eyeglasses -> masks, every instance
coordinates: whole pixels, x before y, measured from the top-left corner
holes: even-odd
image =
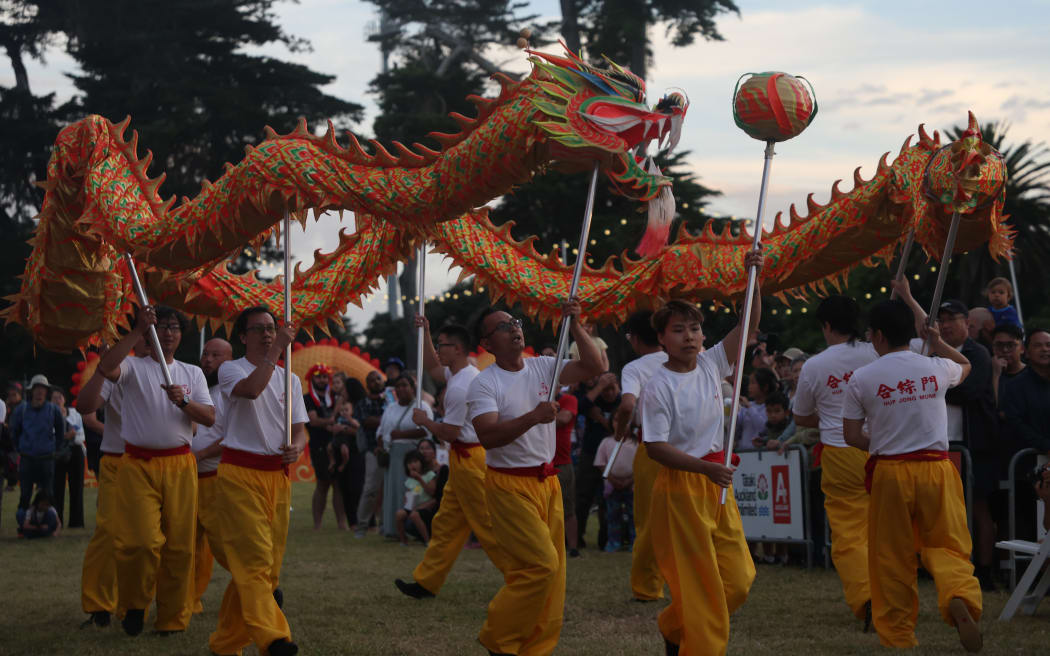
[[[487,338],[498,332],[502,331],[510,333],[517,329],[521,329],[523,322],[519,319],[511,319],[513,320],[499,322],[494,328],[494,329],[482,337]]]
[[[1016,341],[1011,341],[1007,342],[1003,341],[998,341],[992,343],[993,350],[1011,350],[1015,348],[1020,344]]]
[[[276,327],[271,325],[253,325],[245,328],[245,332],[260,334],[276,334]]]
[[[177,333],[181,332],[181,326],[178,324],[159,324],[155,326],[155,329],[158,333],[161,332]]]

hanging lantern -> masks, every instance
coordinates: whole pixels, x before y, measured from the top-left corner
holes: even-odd
[[[785,141],[798,135],[810,124],[817,113],[817,106],[812,88],[807,79],[780,72],[747,73],[738,80],[733,101],[733,114],[736,124],[752,138],[762,141]],[[740,80],[749,75],[748,79],[741,84]]]

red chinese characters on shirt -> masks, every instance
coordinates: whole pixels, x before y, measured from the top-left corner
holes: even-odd
[[[892,394],[895,390],[895,388],[888,386],[884,384],[880,384],[877,393],[877,395],[883,399],[888,399]]]
[[[921,382],[923,392],[927,391],[927,387],[928,385],[932,386],[932,391],[936,392],[939,391],[939,387],[938,382],[936,376],[932,375],[927,377],[922,377]]]
[[[845,385],[850,379],[853,372],[851,371],[843,374],[842,378],[838,378],[833,375],[829,375],[826,384],[827,387],[833,389],[839,389],[840,384]]]
[[[903,394],[911,395],[915,393],[916,389],[914,380],[909,379],[906,379],[898,382],[896,389]]]
[[[898,392],[902,395],[899,400],[902,402],[914,401],[916,393],[921,392],[917,387],[915,381],[911,379],[905,379],[897,381],[896,385],[888,385],[881,382],[878,388],[876,394],[888,404],[893,403],[890,399],[894,392]],[[933,375],[920,378],[921,391],[923,393],[919,398],[923,399],[932,398],[939,389],[939,385],[936,376],[931,376]]]

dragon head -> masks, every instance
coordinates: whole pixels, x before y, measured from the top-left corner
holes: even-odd
[[[608,68],[600,69],[588,64],[566,47],[566,57],[529,50],[530,59],[536,70],[533,80],[545,92],[532,100],[541,117],[535,123],[551,141],[560,146],[556,154],[558,160],[600,160],[616,192],[627,197],[649,202],[649,228],[643,241],[636,250],[644,255],[653,253],[665,244],[674,212],[674,202],[670,192],[671,182],[645,153],[653,140],[662,148],[673,149],[679,140],[688,100],[682,92],[671,92],[650,108],[646,103],[646,83],[635,74],[607,59]]]

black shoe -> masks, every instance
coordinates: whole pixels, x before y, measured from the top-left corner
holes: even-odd
[[[679,652],[679,645],[671,642],[665,638],[665,650],[666,656],[678,656]]]
[[[151,631],[151,634],[160,637],[168,637],[174,634],[181,633],[184,631],[180,630],[158,630]]]
[[[137,636],[142,633],[144,622],[144,610],[134,610],[128,609],[125,616],[121,622],[123,629],[128,636]]]
[[[863,633],[870,633],[873,629],[872,603],[870,600],[865,603],[864,607],[865,615],[863,629]]]
[[[419,584],[415,582],[407,583],[400,579],[396,579],[395,582],[396,587],[405,595],[416,599],[433,598],[435,595]]]
[[[91,613],[91,620],[95,626],[102,628],[108,627],[111,623],[111,614],[107,611],[99,611]]]
[[[631,602],[640,603],[651,603],[657,601],[657,599],[643,599],[635,597],[631,597]]]
[[[283,610],[283,592],[279,587],[274,589],[273,594],[274,599],[279,608]]]
[[[298,652],[298,648],[296,644],[283,637],[272,642],[267,649],[270,656],[295,656]]]
[[[568,556],[571,558],[577,558],[581,557],[580,551],[578,549],[574,548],[568,551]]]

